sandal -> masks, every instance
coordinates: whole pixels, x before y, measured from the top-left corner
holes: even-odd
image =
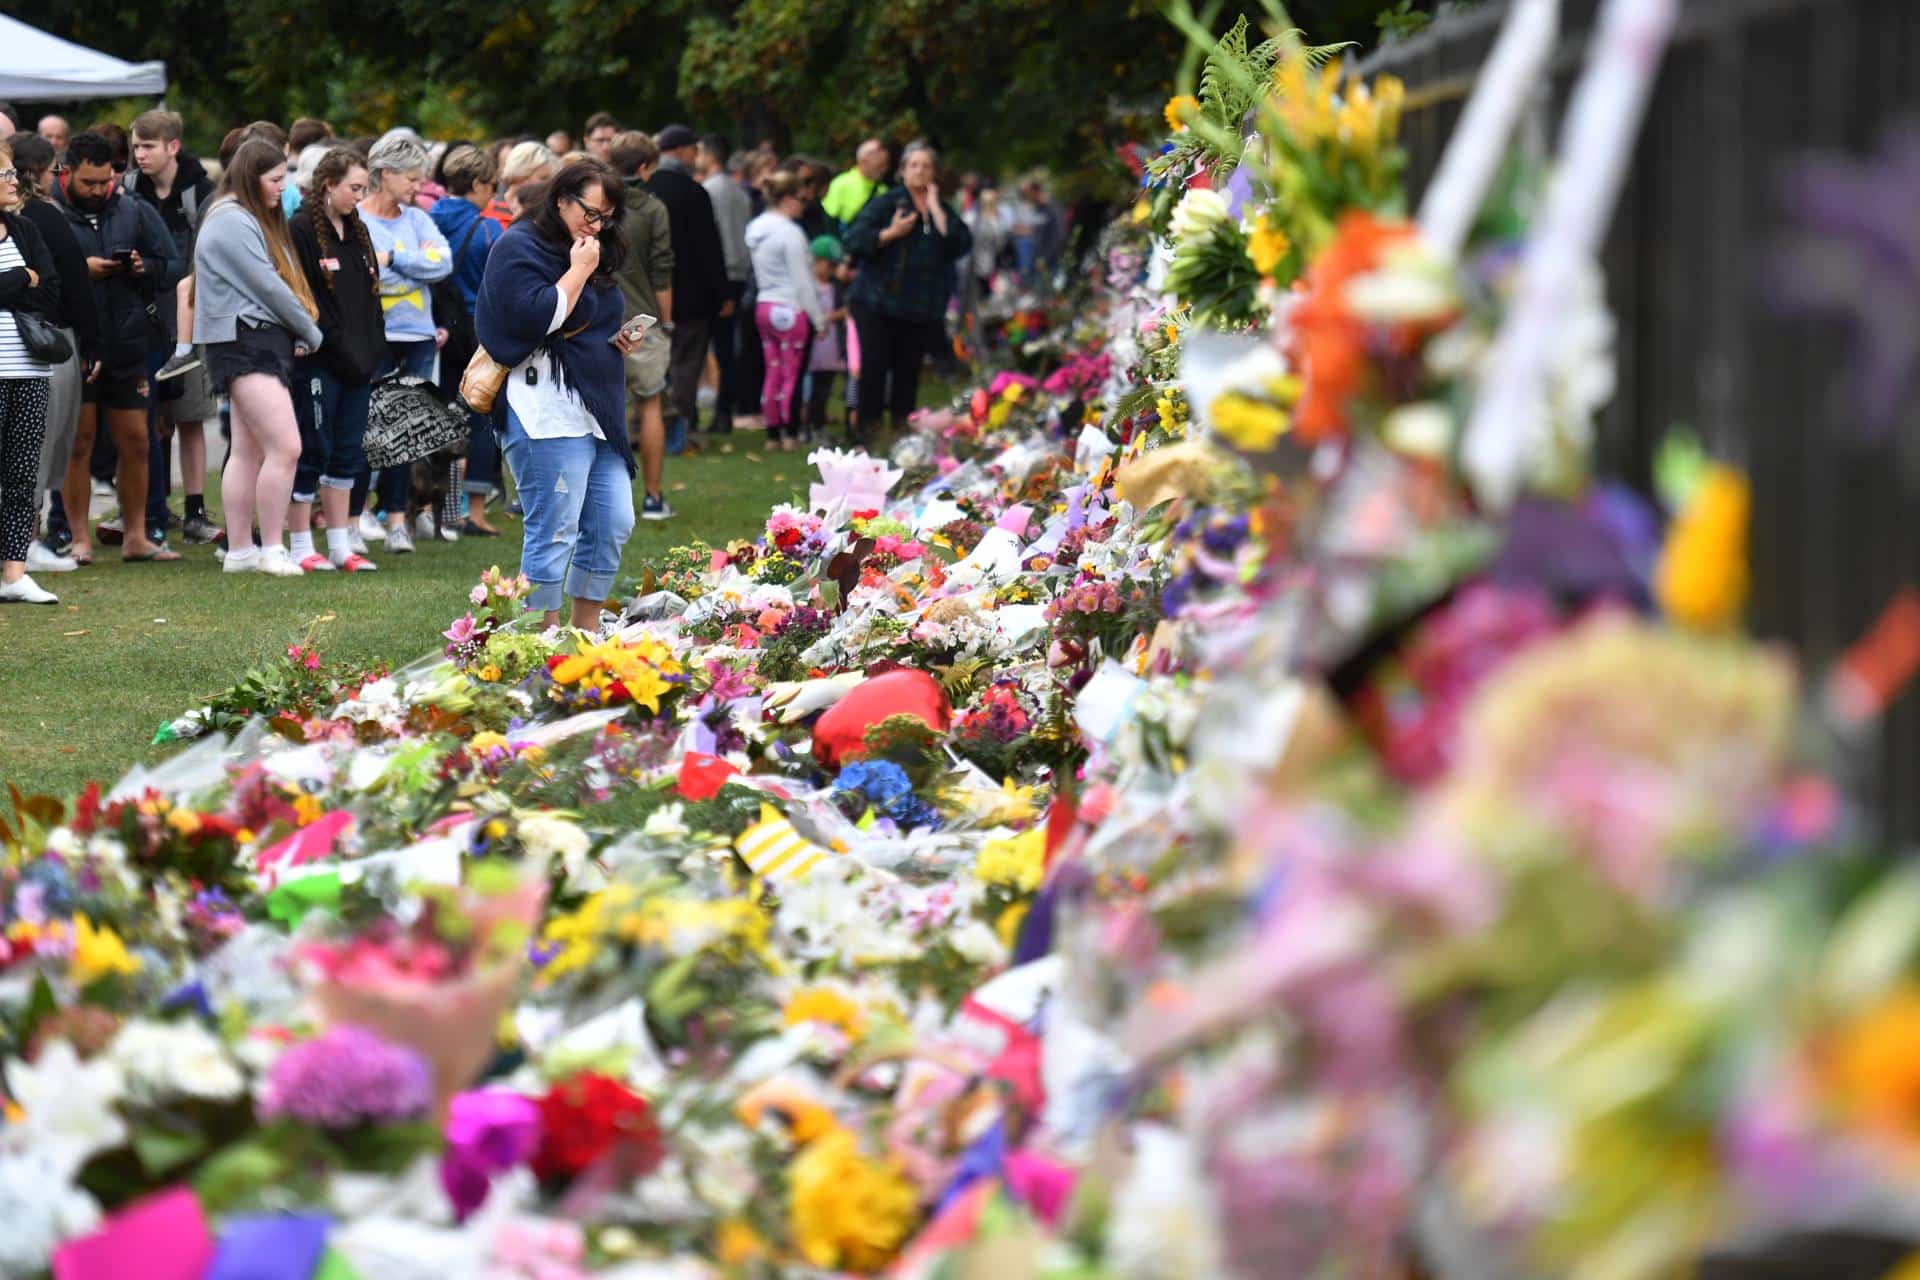
[[[467,536],[487,538],[500,536],[500,530],[489,526],[482,526],[469,516],[458,523],[456,527],[462,536]]]
[[[163,563],[176,562],[182,559],[181,554],[163,546],[147,553],[126,555],[122,556],[123,563]]]

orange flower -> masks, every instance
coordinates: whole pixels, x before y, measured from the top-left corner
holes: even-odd
[[[1920,1140],[1920,988],[1909,984],[1842,1027],[1829,1047],[1825,1065],[1827,1082],[1838,1105],[1862,1127],[1904,1141]]]
[[[1384,221],[1365,211],[1353,211],[1342,218],[1331,241],[1310,267],[1305,280],[1305,296],[1293,313],[1293,363],[1304,372],[1304,384],[1293,427],[1303,440],[1313,442],[1344,433],[1348,427],[1348,402],[1361,390],[1367,366],[1366,328],[1347,304],[1345,289],[1348,280],[1377,268],[1391,247],[1415,234],[1411,225],[1400,221]]]

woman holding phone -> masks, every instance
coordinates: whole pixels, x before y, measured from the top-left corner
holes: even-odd
[[[571,624],[595,631],[635,520],[632,480],[636,468],[626,429],[624,358],[647,339],[621,327],[625,302],[613,279],[627,252],[619,227],[623,186],[609,167],[589,159],[566,165],[490,251],[476,309],[477,337],[489,356],[510,370],[500,395],[507,401],[504,453],[518,484],[525,512],[521,569],[533,584],[528,607],[543,611],[549,625],[559,625],[563,598],[572,597]]]

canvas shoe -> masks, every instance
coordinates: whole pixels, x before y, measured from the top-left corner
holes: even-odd
[[[227,550],[220,554],[224,573],[257,572],[261,561],[261,549],[255,546],[239,551]]]
[[[646,495],[643,500],[640,514],[642,519],[657,521],[667,520],[676,515],[674,511],[661,495]]]
[[[384,541],[388,535],[384,524],[370,511],[363,511],[357,522],[357,531],[364,542]]]
[[[45,605],[58,604],[58,598],[55,594],[40,587],[36,584],[30,574],[23,573],[20,577],[9,583],[0,583],[0,604],[19,603]]]
[[[414,552],[415,546],[412,537],[404,526],[388,530],[387,543],[388,550],[395,554],[409,554]]]
[[[197,349],[191,349],[187,352],[173,354],[154,375],[155,382],[170,380],[200,367],[203,362]]]
[[[264,549],[261,553],[257,568],[258,572],[272,576],[283,577],[303,576],[303,569],[292,560],[290,553],[286,547],[277,545]]]
[[[26,569],[30,573],[60,573],[76,571],[79,565],[72,557],[56,554],[41,542],[36,540],[30,543],[25,560]]]

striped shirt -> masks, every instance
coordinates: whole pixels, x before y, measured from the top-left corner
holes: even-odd
[[[48,365],[31,357],[24,346],[12,310],[0,310],[0,379],[46,378],[51,373]],[[0,271],[25,268],[27,264],[14,235],[0,240]]]

